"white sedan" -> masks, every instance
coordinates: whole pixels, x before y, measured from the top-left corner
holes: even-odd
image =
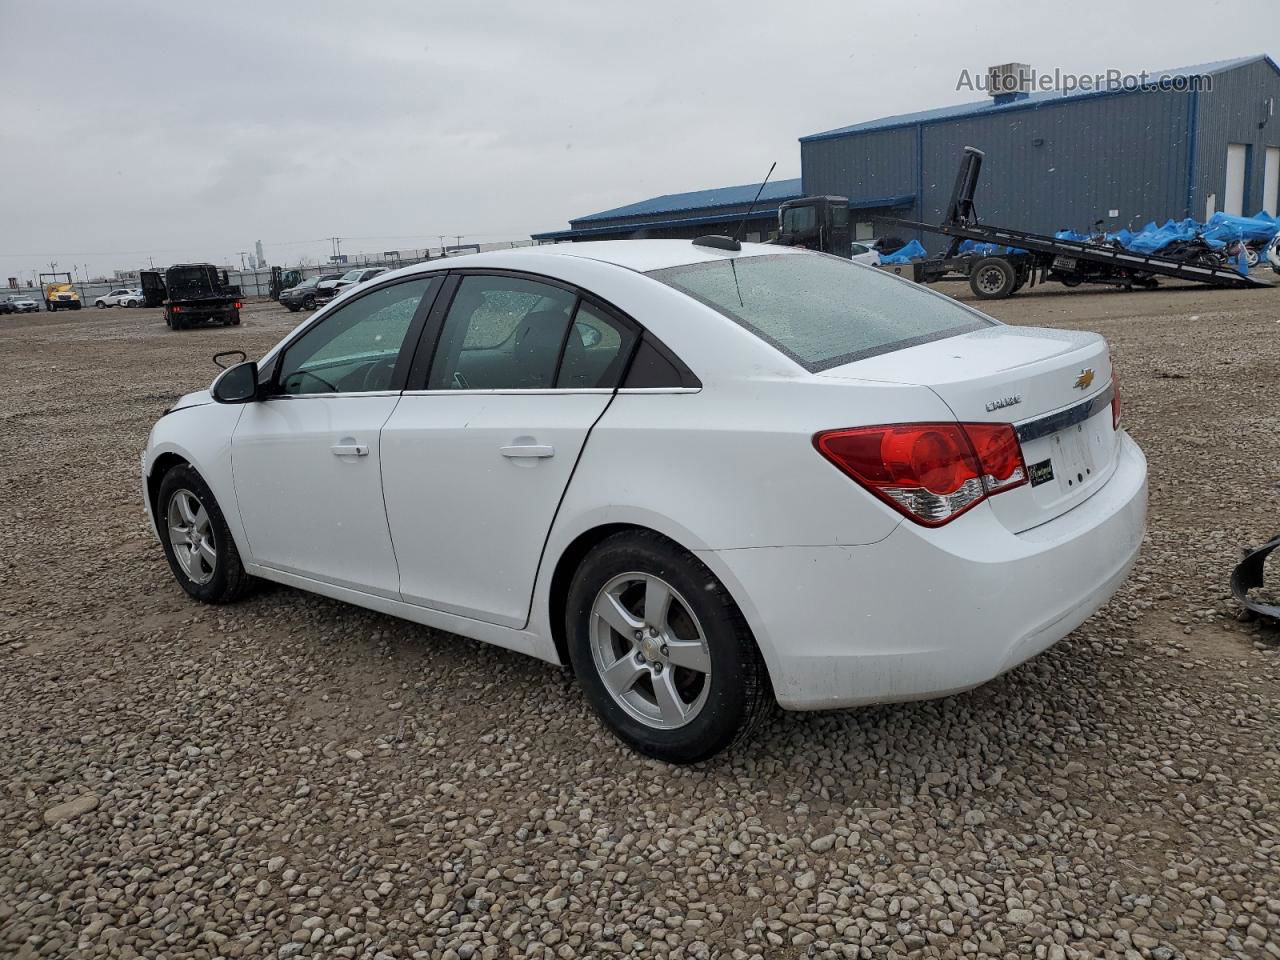
[[[851,245],[851,258],[853,262],[862,263],[871,266],[878,266],[881,262],[881,257],[879,253],[869,242],[853,241]]]
[[[154,426],[143,459],[145,502],[176,579],[193,598],[216,603],[236,598],[261,577],[571,666],[591,704],[610,730],[642,752],[677,763],[708,758],[748,730],[773,700],[789,710],[823,709],[942,695],[979,685],[1053,645],[1109,599],[1133,564],[1145,529],[1146,462],[1119,424],[1119,399],[1106,342],[1093,333],[1005,326],[947,297],[880,271],[814,252],[721,240],[714,246],[671,239],[564,244],[449,258],[391,272],[336,299],[259,360],[230,367],[208,389],[182,397]]]
[[[144,301],[141,289],[125,288],[117,288],[95,299],[95,307],[102,308],[113,306],[136,307],[141,305]]]

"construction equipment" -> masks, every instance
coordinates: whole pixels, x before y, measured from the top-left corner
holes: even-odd
[[[981,299],[999,299],[1010,296],[1025,284],[1054,280],[1072,286],[1083,283],[1108,284],[1131,290],[1133,286],[1155,287],[1159,276],[1187,280],[1228,288],[1270,287],[1271,283],[1245,275],[1230,267],[1208,262],[1188,262],[1176,257],[1132,251],[1123,247],[1050,237],[1026,231],[980,223],[975,210],[974,195],[984,156],[981,150],[966,146],[944,221],[936,225],[889,217],[875,217],[877,223],[949,236],[952,240],[945,255],[902,265],[896,272],[925,283],[956,275],[966,276],[974,293]],[[990,246],[987,253],[961,253],[964,240]]]
[[[46,309],[51,312],[61,309],[79,310],[82,306],[80,295],[74,288],[72,281],[71,274],[66,272],[39,273],[39,280]]]

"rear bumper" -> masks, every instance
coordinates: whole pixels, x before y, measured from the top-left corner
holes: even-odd
[[[994,678],[1058,642],[1106,602],[1122,582],[1137,558],[1145,527],[1147,492],[1145,458],[1135,443],[1124,434],[1116,472],[1092,497],[1054,520],[1020,534],[1009,533],[986,504],[942,529],[930,530],[904,521],[884,540],[863,546],[752,548],[703,554],[740,602],[768,664],[778,702],[786,709],[809,710],[935,697],[966,690]]]

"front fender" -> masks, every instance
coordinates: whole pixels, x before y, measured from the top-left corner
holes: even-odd
[[[156,519],[152,514],[149,490],[161,479],[155,472],[157,463],[176,457],[190,464],[208,484],[226,520],[242,559],[252,562],[247,534],[242,525],[232,474],[232,437],[245,405],[210,403],[174,410],[159,419],[153,427],[142,460],[143,486],[147,512],[155,531]]]

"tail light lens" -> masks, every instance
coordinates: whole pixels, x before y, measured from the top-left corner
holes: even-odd
[[[242,305],[241,301],[236,301],[234,304],[234,308],[237,310],[241,309]]]
[[[932,527],[943,525],[992,495],[1026,484],[1027,472],[1015,430],[1010,424],[958,423],[926,423],[881,426],[820,432],[813,438],[816,449],[846,475],[913,521]]]
[[[1113,368],[1112,375],[1112,392],[1111,405],[1113,425],[1113,430],[1118,430],[1121,420],[1121,397],[1118,371]]]
[[[182,312],[182,307],[176,305],[171,307],[171,311],[174,313],[178,313]]]

